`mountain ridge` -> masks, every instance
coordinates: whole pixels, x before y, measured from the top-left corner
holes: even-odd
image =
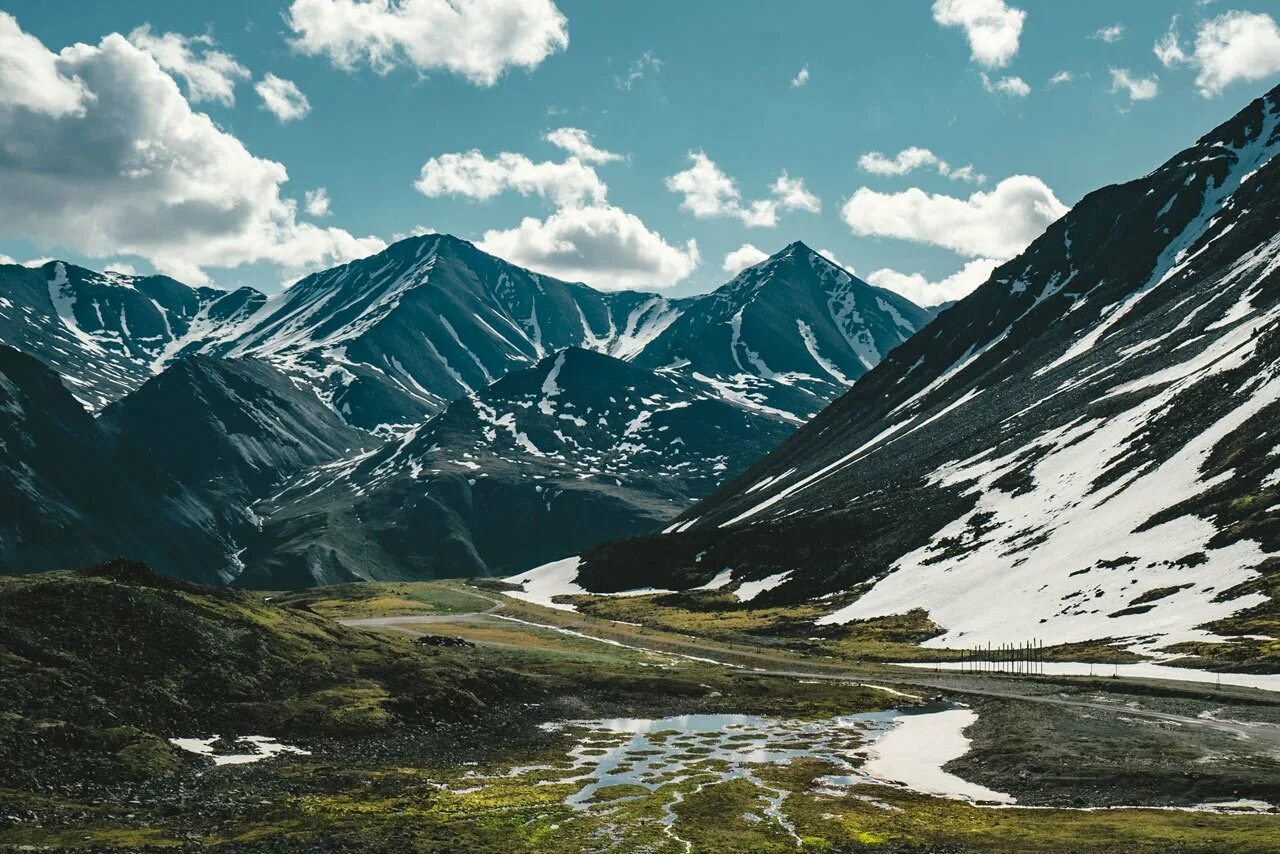
[[[977,289],[861,378],[852,389],[769,456],[681,517],[678,533],[603,546],[586,555],[577,582],[594,591],[636,586],[688,589],[728,565],[738,580],[783,576],[761,602],[798,602],[853,590],[861,595],[823,620],[829,626],[924,607],[945,630],[928,645],[1007,642],[1037,635],[1064,643],[1118,637],[1145,649],[1222,639],[1234,616],[1267,606],[1268,556],[1280,552],[1275,521],[1265,512],[1276,500],[1267,432],[1275,416],[1277,233],[1280,92],[1277,88],[1144,177],[1095,191]],[[1175,587],[1138,606],[1133,600]]]

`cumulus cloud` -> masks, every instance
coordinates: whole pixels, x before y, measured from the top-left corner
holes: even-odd
[[[534,162],[522,154],[504,152],[490,159],[478,151],[445,154],[429,159],[422,169],[415,188],[429,197],[455,195],[481,200],[506,192],[540,196],[556,205],[555,213],[544,219],[526,217],[517,228],[488,230],[480,247],[511,262],[567,279],[586,281],[599,288],[668,287],[688,276],[701,261],[695,240],[682,247],[673,246],[635,216],[607,202],[608,187],[582,156],[601,163],[621,158],[594,147],[587,133],[566,127],[547,135],[547,140],[572,153],[565,162]]]
[[[435,234],[439,233],[436,229],[422,225],[418,225],[413,227],[406,232],[395,232],[392,237],[393,242],[398,242],[408,238]]]
[[[1126,29],[1123,24],[1118,23],[1100,28],[1090,37],[1108,43],[1115,43],[1122,39],[1125,35]]]
[[[1269,14],[1237,11],[1228,11],[1201,23],[1197,31],[1194,49],[1189,55],[1182,45],[1175,16],[1167,33],[1154,46],[1155,54],[1166,67],[1189,65],[1197,69],[1196,87],[1205,98],[1219,95],[1232,82],[1260,80],[1280,72],[1280,27]]]
[[[727,175],[703,152],[689,152],[688,157],[693,164],[687,169],[668,177],[665,182],[669,191],[684,195],[680,207],[698,218],[734,217],[749,227],[776,227],[779,211],[801,210],[817,213],[821,207],[820,199],[806,188],[802,179],[792,178],[784,171],[771,187],[772,198],[752,201],[744,201],[735,181]]]
[[[164,70],[183,79],[186,84],[188,100],[193,103],[212,101],[227,106],[234,104],[236,83],[251,76],[249,70],[226,53],[212,49],[214,42],[208,35],[189,37],[171,32],[158,35],[152,32],[150,25],[143,25],[133,30],[128,38],[136,47],[149,53]]]
[[[1051,85],[1058,85],[1071,82],[1074,80],[1074,76],[1072,72],[1065,70],[1063,70],[1056,73],[1050,78],[1049,83]]]
[[[118,34],[106,35],[97,46],[78,44],[55,54],[21,31],[13,16],[0,12],[0,153],[0,220],[9,224],[9,235],[47,246],[59,245],[95,258],[125,253],[147,259],[159,270],[196,284],[207,282],[206,267],[228,268],[259,261],[279,265],[288,276],[374,253],[384,246],[381,240],[298,221],[297,203],[280,195],[288,174],[282,164],[252,155],[240,141],[191,108],[174,81],[153,56]]]
[[[892,158],[878,151],[868,152],[859,158],[858,164],[863,171],[882,176],[902,176],[922,167],[933,168],[942,176],[969,183],[981,184],[986,181],[986,176],[976,172],[972,164],[957,168],[953,167],[926,148],[913,146],[900,151]]]
[[[1009,95],[1015,97],[1026,97],[1031,91],[1030,86],[1019,76],[1008,76],[997,79],[993,79],[983,71],[981,77],[984,88],[988,93]]]
[[[607,187],[592,167],[573,157],[561,163],[549,161],[535,162],[520,153],[503,152],[491,159],[476,150],[463,153],[450,153],[431,158],[423,165],[415,188],[428,197],[461,196],[483,201],[509,191],[546,198],[561,206],[603,202],[607,193]]]
[[[1154,99],[1159,91],[1157,78],[1153,76],[1144,78],[1135,76],[1127,69],[1110,68],[1110,72],[1112,79],[1111,93],[1127,92],[1130,102]]]
[[[264,108],[273,114],[282,122],[286,122],[303,118],[310,112],[311,106],[309,100],[293,82],[269,73],[255,85],[255,89],[262,100]]]
[[[792,88],[799,88],[805,86],[808,82],[810,78],[810,72],[807,65],[803,67],[791,81],[790,84]]]
[[[329,215],[331,201],[325,187],[320,187],[313,190],[306,191],[304,197],[306,213],[311,216],[319,218]]]
[[[834,264],[852,273],[854,272],[852,267],[844,264],[838,259],[834,252],[828,249],[821,249],[816,250],[817,254],[825,258]]]
[[[1026,11],[1009,6],[1002,0],[936,0],[932,9],[934,20],[943,27],[962,27],[970,46],[972,60],[988,68],[1001,68],[1007,66],[1017,53]]]
[[[735,276],[742,271],[767,259],[769,255],[750,243],[745,243],[737,249],[726,254],[723,261],[722,269],[731,276]]]
[[[533,69],[549,56],[568,47],[567,19],[550,0],[293,0],[285,14],[286,25],[293,31],[292,46],[303,54],[327,56],[333,64],[348,71],[364,63],[383,75],[403,64],[424,73],[442,69],[459,74],[476,85],[492,86],[509,67]]]
[[[137,275],[137,271],[134,265],[120,261],[110,261],[103,265],[104,272],[112,272],[124,275],[133,276]]]
[[[611,205],[563,208],[544,220],[526,217],[516,229],[487,231],[480,245],[483,250],[517,264],[569,280],[581,280],[603,289],[618,289],[640,287],[666,288],[685,278],[697,267],[700,257],[696,241],[690,240],[682,247],[673,246],[646,226],[639,218]]]
[[[32,113],[51,118],[83,116],[93,95],[78,77],[67,75],[59,66],[58,57],[48,51],[38,39],[22,31],[14,17],[0,11],[0,82],[0,107]],[[4,140],[0,140],[0,151],[4,150]]]
[[[876,192],[866,188],[858,189],[843,207],[842,216],[851,229],[858,235],[890,237],[939,246],[969,257],[983,257],[1006,260],[1018,254],[1050,224],[1066,213],[1067,209],[1041,180],[1032,176],[1017,175],[1004,179],[989,192],[975,192],[966,199],[927,193],[917,188],[890,194]]]
[[[877,270],[868,275],[867,281],[874,285],[896,292],[920,306],[931,306],[963,298],[985,282],[1000,263],[994,259],[978,258],[965,264],[960,271],[933,283],[920,273],[905,274],[888,268]]]
[[[785,170],[771,186],[770,191],[778,206],[784,210],[800,210],[812,213],[818,213],[821,209],[821,200],[806,188],[802,179],[791,178]]]
[[[576,128],[565,127],[551,131],[545,135],[544,139],[584,162],[601,164],[624,159],[622,155],[598,148],[594,145],[590,136],[586,131]]]

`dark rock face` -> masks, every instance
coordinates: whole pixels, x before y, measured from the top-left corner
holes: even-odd
[[[118,553],[141,557],[168,574],[205,582],[227,582],[240,572],[237,542],[259,522],[246,508],[260,494],[306,466],[344,455],[369,438],[344,425],[309,389],[300,388],[264,363],[200,357],[179,361],[95,419],[72,397],[57,375],[33,358],[0,346],[0,394],[4,416],[0,421],[0,474],[7,482],[0,511],[0,543],[4,567],[11,572],[28,572],[89,563]]]
[[[189,566],[182,574],[216,581],[220,550],[211,519],[188,489],[141,454],[118,450],[111,435],[80,406],[56,374],[32,357],[0,344],[0,514],[0,564],[9,572],[26,572],[101,560],[116,554],[133,554],[170,567]],[[189,550],[199,556],[186,565],[178,559]]]
[[[577,552],[608,537],[633,535],[651,530],[768,451],[792,431],[786,421],[723,401],[704,385],[674,372],[652,372],[598,353],[571,348],[506,377],[375,452],[312,469],[254,511],[267,521],[243,558],[249,568],[239,582],[254,586],[292,587],[362,578],[421,578],[517,572]]]
[[[948,632],[935,642],[954,646],[1038,637],[1067,641],[1114,637],[1148,646],[1207,637],[1197,627],[1267,603],[1268,557],[1280,550],[1276,441],[1280,412],[1280,233],[1280,89],[1257,101],[1149,175],[1092,193],[969,297],[940,314],[928,328],[891,352],[844,395],[763,461],[682,516],[681,533],[608,544],[587,555],[578,582],[597,591],[639,586],[688,588],[731,566],[736,580],[790,573],[759,601],[795,602],[873,582],[859,600],[833,617],[834,622],[925,608]],[[1129,606],[1146,592],[1177,587],[1144,610]]]

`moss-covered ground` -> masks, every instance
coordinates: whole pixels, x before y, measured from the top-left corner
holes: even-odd
[[[749,766],[750,774],[725,779],[708,741],[671,732],[651,734],[653,744],[677,748],[681,764],[652,790],[628,782],[601,788],[582,806],[565,803],[583,784],[571,756],[592,757],[617,746],[619,737],[575,728],[542,729],[550,721],[730,712],[809,722],[914,704],[916,700],[869,686],[778,676],[612,645],[491,617],[435,624],[422,630],[469,638],[478,645],[465,651],[423,648],[402,631],[346,629],[324,615],[387,616],[409,601],[425,615],[487,611],[496,592],[467,590],[456,584],[320,590],[266,601],[249,593],[214,592],[117,573],[23,576],[0,584],[0,850],[205,850],[235,852],[384,851],[393,852],[1122,851],[1275,851],[1280,815],[1224,815],[1163,809],[990,809],[870,783],[832,789],[821,778],[840,769],[818,757]],[[1171,724],[1145,739],[1142,720],[1111,728],[1105,714],[990,700],[980,704],[972,754],[948,770],[1001,791],[1025,792],[1034,780],[1060,794],[1056,804],[1158,803],[1182,784],[1214,797],[1239,789],[1241,797],[1260,797],[1279,771],[1226,735],[1198,742]],[[593,614],[790,653],[814,642],[832,659],[889,656],[934,629],[919,615],[855,628],[847,635],[809,640],[797,609],[742,609],[718,618],[700,608],[650,597],[590,604]],[[173,748],[168,737],[213,734],[268,734],[311,751],[245,766],[222,766]],[[1121,712],[1136,700],[1117,689],[1111,701]],[[500,613],[532,618],[536,609],[513,605]],[[792,733],[778,743],[795,749],[806,742]],[[581,618],[557,612],[558,624],[573,627]],[[1096,744],[1096,756],[1080,758],[1086,744]]]

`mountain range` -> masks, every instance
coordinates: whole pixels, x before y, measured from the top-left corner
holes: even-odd
[[[40,464],[76,459],[76,489],[44,502],[46,488],[28,475],[42,469],[15,451],[7,471],[30,497],[0,545],[15,571],[84,564],[119,553],[142,557],[166,572],[195,580],[293,586],[363,578],[414,578],[518,571],[613,538],[651,531],[760,457],[930,320],[931,313],[890,292],[868,285],[798,242],[707,295],[674,300],[637,292],[604,292],[525,271],[444,234],[403,240],[377,255],[308,277],[279,294],[192,288],[165,277],[98,273],[56,260],[38,268],[0,266],[0,340],[55,371],[9,427],[24,434],[12,448],[37,447],[51,440],[34,427],[34,412],[54,421],[86,448],[50,450]],[[127,501],[91,500],[89,493],[127,494]],[[198,557],[183,547],[199,537]]]
[[[595,592],[643,587],[689,590],[725,573],[725,586],[756,582],[758,604],[829,603],[814,632],[840,632],[850,623],[923,610],[938,628],[926,645],[959,647],[1018,642],[1038,636],[1051,644],[1111,640],[1140,651],[1174,653],[1228,640],[1243,651],[1271,641],[1280,591],[1280,479],[1276,476],[1280,416],[1280,94],[1277,88],[1145,176],[1091,193],[973,293],[879,362],[853,388],[756,465],[686,512],[660,535],[607,544],[585,554],[575,583]]]

